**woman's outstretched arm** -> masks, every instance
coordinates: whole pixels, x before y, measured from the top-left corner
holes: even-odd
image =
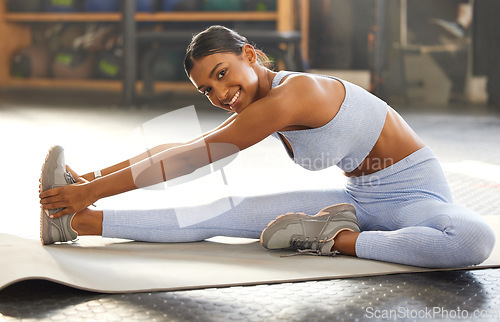
[[[106,168],[99,170],[102,176],[105,176],[121,170],[131,166],[132,165],[152,157],[152,156],[165,151],[165,150],[176,147],[180,146],[184,143],[170,143],[166,144],[162,144],[148,150],[147,151],[127,160],[121,162]],[[197,141],[227,125],[233,121],[237,115],[233,114],[226,120],[216,128],[203,134],[203,135],[192,140],[188,143]],[[80,177],[87,181],[91,181],[95,179],[95,175],[93,171]],[[72,174],[75,175],[74,171]]]
[[[189,174],[200,168],[220,159],[238,152],[238,149],[230,144],[207,144],[203,138],[196,141],[170,148],[131,165],[90,182],[82,180],[72,185],[54,188],[40,193],[41,203],[44,209],[65,208],[53,214],[53,219],[82,210],[100,199],[129,191],[163,182]]]
[[[138,155],[106,168],[100,170],[102,177],[113,173],[128,167],[134,164],[149,158],[153,155],[160,153],[166,150],[183,144],[181,143],[170,143],[166,144],[162,144],[152,148]],[[91,181],[96,179],[94,172],[90,172],[81,176],[84,180]]]
[[[286,113],[278,112],[278,108],[270,108],[266,105],[259,103],[233,118],[232,121],[197,140],[167,149],[98,179],[88,182],[82,182],[45,191],[40,194],[41,202],[44,209],[50,209],[65,208],[53,214],[54,218],[81,211],[98,200],[107,197],[174,179],[191,173],[200,168],[230,156],[264,139],[272,133],[289,124],[289,120]]]

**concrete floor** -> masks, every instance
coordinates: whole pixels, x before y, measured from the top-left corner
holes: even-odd
[[[478,317],[485,321],[500,310],[500,270],[489,270],[415,274],[249,287],[141,294],[107,295],[83,292],[45,282],[25,282],[7,289],[0,293],[0,319],[143,320],[148,319],[185,321],[192,320],[296,320],[305,321],[322,320],[370,320],[376,318],[368,308],[375,307],[379,310],[394,310],[405,307],[419,312],[428,308],[441,307],[450,310],[465,308],[469,313],[478,310],[489,313]],[[65,146],[66,162],[82,174],[126,159],[142,151],[148,144],[182,140],[185,134],[194,135],[215,126],[229,115],[212,108],[198,96],[170,95],[160,105],[124,110],[117,105],[115,96],[81,93],[60,96],[43,92],[23,94],[0,93],[0,122],[2,182],[0,192],[4,212],[0,219],[0,233],[16,234],[28,238],[38,238],[39,230],[38,178],[45,154],[53,144]],[[481,107],[405,108],[394,106],[438,156],[450,183],[456,202],[471,208],[482,215],[500,215],[500,114]],[[280,143],[273,139],[268,139],[239,155],[226,169],[228,184],[224,184],[219,174],[214,174],[203,181],[161,190],[141,190],[99,201],[97,206],[101,208],[135,208],[166,205],[173,201],[186,202],[186,188],[201,203],[226,194],[259,194],[281,190],[342,185],[345,180],[337,169],[331,169],[314,173],[306,171],[291,163]],[[195,103],[197,115],[193,114],[194,109],[185,107]],[[405,320],[421,320],[417,317],[405,316]]]

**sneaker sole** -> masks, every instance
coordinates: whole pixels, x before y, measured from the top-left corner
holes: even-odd
[[[44,237],[44,235],[48,234],[48,230],[49,224],[47,218],[46,219],[47,215],[44,210],[42,207],[40,214],[40,238],[42,245],[46,245],[50,243],[50,241],[46,241]],[[40,180],[39,178],[40,186],[40,192],[42,192],[43,186],[43,175],[45,168],[46,163],[50,154],[55,147],[51,147],[46,155],[44,162],[41,169]],[[47,232],[44,233],[44,231],[47,231]]]
[[[47,212],[43,209],[41,209],[40,216],[40,238],[42,245],[49,245],[55,243],[51,239],[49,230],[51,225]],[[46,155],[43,165],[42,164],[40,179],[39,179],[41,190],[43,189],[43,175],[45,171],[45,167],[49,156],[56,146],[51,147]],[[63,230],[59,232],[63,235],[63,238],[68,239]],[[61,226],[63,225],[61,217],[59,219]],[[74,241],[70,237],[68,241]]]
[[[325,217],[336,216],[340,213],[346,211],[350,211],[355,213],[355,209],[353,205],[347,203],[343,203],[328,207],[331,212],[323,213],[319,213],[316,215],[311,216],[303,213],[292,213],[278,216],[275,220],[271,221],[267,226],[262,232],[260,238],[260,243],[265,247],[263,243],[263,237],[266,232],[271,225],[277,225],[276,229],[273,233],[280,229],[286,228],[287,225],[283,227],[278,227],[279,224],[288,220],[291,224],[291,221],[301,219],[321,218]],[[342,231],[347,230],[354,231],[349,228],[345,228],[338,231],[337,234]],[[350,218],[344,218],[347,220],[359,225],[358,223],[354,221]],[[333,239],[336,236],[332,236]]]

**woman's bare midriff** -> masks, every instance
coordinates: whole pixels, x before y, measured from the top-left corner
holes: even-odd
[[[422,141],[397,112],[388,106],[388,111],[384,126],[380,135],[375,145],[371,151],[361,164],[354,171],[344,174],[349,177],[354,177],[371,174],[381,170],[394,164],[416,151],[426,146]]]

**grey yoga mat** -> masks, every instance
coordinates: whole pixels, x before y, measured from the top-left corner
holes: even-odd
[[[6,234],[0,234],[0,290],[19,281],[34,279],[44,279],[81,289],[106,293],[127,292],[159,291],[289,282],[416,272],[432,271],[430,269],[366,260],[348,256],[327,257],[303,256],[280,257],[290,251],[272,251],[263,249],[257,240],[218,237],[202,242],[167,244],[146,243],[96,237],[81,237],[78,243],[42,246],[39,241]],[[500,267],[500,247],[496,247],[490,257],[482,264],[472,268]],[[500,216],[485,217],[499,235],[500,231]]]

